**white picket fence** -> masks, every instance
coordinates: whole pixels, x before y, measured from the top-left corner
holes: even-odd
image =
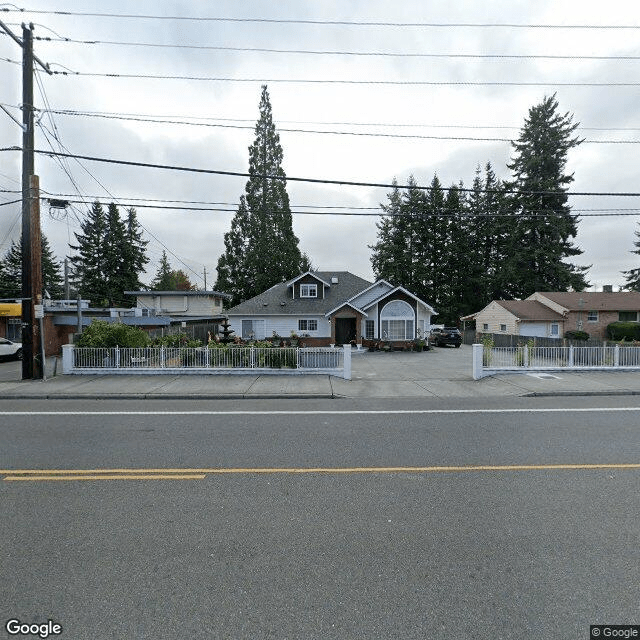
[[[619,345],[596,347],[533,347],[529,346],[511,347],[486,347],[481,344],[473,344],[473,378],[477,379],[497,373],[569,370],[640,370],[640,347]]]
[[[248,346],[222,348],[180,348],[158,347],[132,348],[80,348],[73,345],[63,345],[63,374],[178,374],[272,374],[287,375],[310,374],[326,374],[351,379],[351,345],[336,348],[320,347],[296,348],[292,347],[265,348]]]

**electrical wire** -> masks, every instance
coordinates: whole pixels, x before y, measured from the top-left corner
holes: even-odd
[[[430,190],[429,186],[365,182],[349,180],[337,180],[283,176],[197,168],[181,166],[139,162],[68,153],[64,153],[42,150],[34,150],[34,153],[45,155],[54,155],[110,164],[169,170],[214,175],[220,175],[236,177],[249,177],[294,182],[299,182],[317,184],[330,184],[344,186],[373,187],[373,188]],[[547,195],[585,196],[640,197],[640,192],[586,192],[552,191],[492,190],[457,187],[458,191],[463,192],[498,193],[509,193]],[[0,148],[0,151],[21,151],[19,146]]]
[[[640,29],[640,25],[618,24],[605,25],[571,24],[504,23],[488,22],[482,23],[460,22],[403,22],[381,21],[325,20],[274,18],[268,18],[203,16],[136,14],[97,12],[34,10],[22,8],[16,8],[0,7],[0,11],[47,15],[109,18],[126,19],[145,19],[185,21],[241,23],[278,24],[294,24],[320,26],[342,26],[439,28],[512,28],[517,29],[524,28],[539,29],[630,30]]]
[[[545,87],[634,87],[640,86],[640,82],[563,82],[559,81],[543,82],[485,81],[435,81],[417,80],[413,81],[405,80],[363,80],[326,78],[322,79],[306,78],[245,78],[152,74],[130,73],[82,72],[64,67],[63,71],[50,70],[51,75],[60,75],[70,77],[93,77],[127,79],[180,80],[203,82],[216,82],[270,84],[315,84],[348,85],[399,86],[495,86],[510,87],[514,86]],[[63,66],[51,62],[49,66]],[[37,69],[38,74],[43,72]]]
[[[281,49],[261,47],[248,47],[163,43],[104,40],[82,40],[57,35],[54,39],[48,36],[34,36],[34,40],[57,43],[65,43],[87,45],[103,45],[133,47],[235,52],[289,54],[322,56],[373,57],[443,59],[485,59],[508,60],[566,60],[633,61],[640,60],[640,56],[632,55],[590,55],[530,54],[484,54],[462,53],[431,53],[409,52],[364,51],[326,50],[298,49]]]

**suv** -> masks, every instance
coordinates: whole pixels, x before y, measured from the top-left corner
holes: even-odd
[[[437,346],[443,346],[452,345],[459,349],[462,342],[462,334],[457,328],[453,327],[444,327],[446,328],[433,330],[431,334],[431,343]]]
[[[5,338],[0,338],[0,359],[13,359],[20,360],[22,357],[22,343],[17,343]]]

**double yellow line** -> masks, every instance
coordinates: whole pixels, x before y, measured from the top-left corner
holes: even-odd
[[[288,467],[268,468],[270,467],[179,469],[170,468],[158,469],[39,469],[0,470],[0,475],[4,481],[102,481],[125,480],[203,480],[207,475],[258,474],[354,474],[371,473],[375,474],[406,473],[440,473],[481,472],[583,470],[640,470],[640,463],[603,463],[601,464],[556,464],[500,465],[432,466],[349,467],[310,467],[306,468]]]

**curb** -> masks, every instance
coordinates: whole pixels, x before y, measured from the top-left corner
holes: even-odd
[[[334,394],[233,394],[160,394],[150,393],[128,394],[72,394],[60,393],[58,394],[35,394],[23,395],[11,394],[3,395],[1,399],[12,400],[229,400],[254,399],[258,400],[275,399],[336,399],[340,397]]]

